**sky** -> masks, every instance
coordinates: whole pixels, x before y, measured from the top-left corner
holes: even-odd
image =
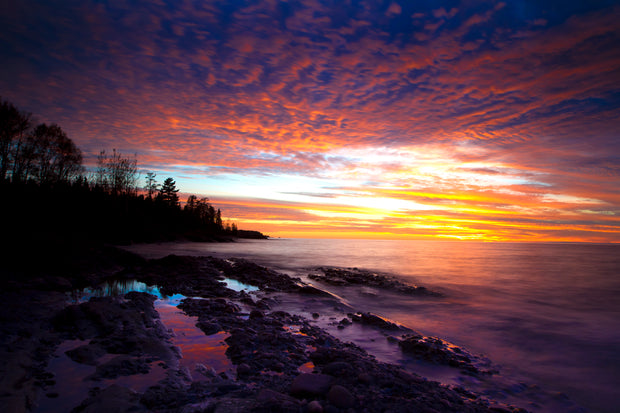
[[[124,0],[22,0],[0,2],[0,96],[41,122],[59,124],[83,152],[86,165],[93,165],[100,150],[136,154],[141,172],[154,171],[160,183],[171,175],[183,193],[205,196],[240,228],[258,230],[275,237],[382,238],[552,242],[620,242],[620,5],[619,1],[527,0],[504,1],[379,1],[267,0],[245,1]]]

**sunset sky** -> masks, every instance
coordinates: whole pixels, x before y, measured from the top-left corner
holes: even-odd
[[[58,123],[84,152],[86,165],[92,165],[101,149],[137,154],[140,169],[155,172],[160,183],[171,175],[183,192],[205,195],[241,228],[259,230],[272,236],[301,237],[384,238],[620,242],[620,5],[619,1],[404,1],[295,1],[67,0],[3,1],[0,7],[0,96],[35,116],[37,122]]]

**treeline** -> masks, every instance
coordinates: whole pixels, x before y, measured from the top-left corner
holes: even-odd
[[[208,199],[191,195],[182,207],[174,179],[170,176],[159,185],[153,172],[147,173],[144,187],[140,187],[139,171],[136,156],[127,156],[115,150],[110,153],[101,150],[94,170],[88,171],[83,167],[81,151],[58,125],[32,125],[32,116],[19,110],[9,102],[0,101],[0,172],[1,214],[10,233],[5,233],[4,241],[19,240],[64,241],[74,243],[84,240],[119,243],[144,242],[184,239],[199,241],[220,241],[234,237],[265,238],[260,232],[239,230],[235,224],[223,221],[221,211],[210,204]]]

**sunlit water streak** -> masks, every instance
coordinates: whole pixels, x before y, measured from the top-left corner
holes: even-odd
[[[517,393],[522,391],[519,380],[531,387],[537,385],[549,392],[561,392],[580,405],[594,412],[616,412],[620,376],[620,245],[491,243],[464,242],[276,239],[216,244],[185,243],[136,246],[130,249],[152,258],[172,254],[246,258],[282,271],[304,277],[315,267],[325,265],[363,268],[395,274],[403,279],[445,293],[445,298],[420,298],[386,294],[370,299],[354,288],[324,286],[342,297],[353,307],[374,312],[397,321],[426,335],[438,336],[478,354],[483,354],[501,367],[501,376],[514,378]]]

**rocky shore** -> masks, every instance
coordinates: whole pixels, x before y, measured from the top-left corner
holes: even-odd
[[[90,250],[81,264],[63,272],[39,270],[25,275],[14,269],[4,274],[0,296],[4,305],[0,307],[0,412],[36,412],[41,410],[42,401],[65,397],[54,392],[57,381],[67,379],[50,370],[50,363],[65,343],[72,343],[71,348],[62,353],[78,366],[89,366],[91,373],[80,379],[91,387],[88,394],[73,403],[69,411],[82,412],[392,412],[514,412],[523,410],[497,403],[458,387],[448,387],[407,372],[398,366],[381,362],[355,344],[341,341],[317,325],[318,311],[308,317],[276,309],[281,294],[301,300],[326,299],[330,294],[304,282],[245,260],[171,256],[155,260],[146,260],[138,256],[111,248]],[[233,370],[218,372],[204,362],[190,368],[182,365],[182,352],[175,344],[173,332],[164,325],[155,306],[156,296],[141,291],[71,302],[72,292],[113,280],[136,280],[156,287],[164,296],[183,295],[177,308],[192,319],[205,336],[225,334],[225,353]],[[341,330],[358,323],[378,331],[405,354],[434,363],[455,367],[470,375],[490,375],[493,370],[481,368],[474,356],[437,338],[425,337],[416,332],[371,313],[353,310],[336,323]],[[356,269],[329,268],[308,277],[328,283],[362,284],[409,294],[435,295],[431,291]],[[145,376],[156,371],[161,373],[156,382],[142,389],[120,384],[115,379]],[[254,294],[228,288],[225,280],[233,280],[259,288]]]

